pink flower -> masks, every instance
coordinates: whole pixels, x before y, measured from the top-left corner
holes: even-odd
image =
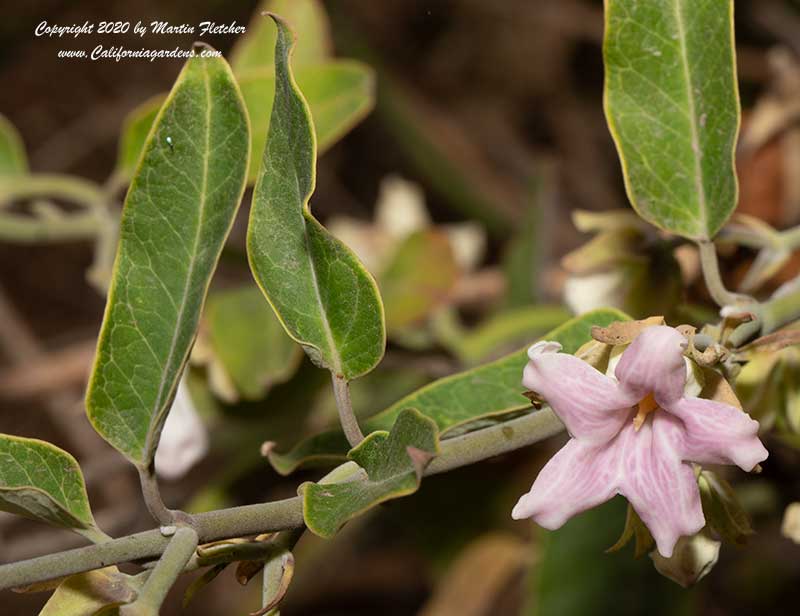
[[[664,325],[646,328],[622,354],[613,379],[574,356],[560,353],[559,343],[539,342],[528,349],[529,361],[523,374],[523,384],[543,397],[566,426],[572,439],[544,466],[529,492],[522,496],[512,512],[513,519],[531,518],[546,529],[558,529],[572,516],[607,501],[617,494],[625,496],[651,531],[660,554],[669,558],[678,539],[699,532],[705,525],[697,483],[690,461],[702,464],[735,464],[748,472],[769,455],[757,436],[758,423],[738,408],[719,402],[686,396],[687,366],[682,354],[688,342],[676,329]]]

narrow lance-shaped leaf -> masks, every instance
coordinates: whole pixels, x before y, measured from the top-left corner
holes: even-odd
[[[276,51],[276,89],[269,131],[260,174],[254,192],[247,241],[250,265],[256,280],[289,334],[301,344],[315,363],[346,379],[353,379],[371,370],[382,357],[385,345],[385,330],[382,306],[375,281],[349,249],[326,230],[310,213],[308,201],[314,189],[316,168],[316,141],[309,109],[293,78],[289,63],[292,35],[286,23],[274,17],[278,28]]]
[[[189,59],[157,117],[144,148],[144,153],[127,195],[121,223],[120,240],[97,353],[87,395],[87,410],[90,420],[101,435],[137,465],[146,466],[152,461],[162,428],[196,332],[202,305],[214,270],[243,193],[249,153],[248,122],[242,98],[225,59],[198,56]]]
[[[92,535],[96,528],[89,504],[83,477],[77,461],[68,453],[45,441],[0,434],[0,510],[6,511]]]
[[[501,420],[531,409],[530,401],[522,395],[525,388],[521,385],[522,372],[527,360],[526,348],[474,369],[437,380],[410,394],[363,423],[364,431],[388,430],[403,409],[414,408],[435,421],[442,438],[454,436],[466,429]],[[332,431],[319,434],[304,440],[287,453],[271,451],[268,455],[270,463],[279,473],[287,474],[301,466],[327,464],[341,460],[350,447],[340,431]],[[604,309],[587,313],[573,319],[544,335],[541,339],[557,341],[562,345],[564,352],[573,353],[591,338],[592,325],[605,326],[613,322],[630,319],[624,314],[614,309]]]
[[[439,443],[435,421],[412,409],[405,409],[399,415],[390,432],[380,431],[371,434],[347,455],[357,463],[367,475],[357,474],[352,480],[335,483],[308,483],[303,485],[304,518],[309,529],[320,536],[331,537],[345,522],[382,502],[413,493],[418,489],[423,472],[428,463],[439,453]]]
[[[314,121],[319,153],[323,153],[359,122],[374,106],[374,75],[370,67],[354,60],[333,60],[325,63],[302,67],[297,72],[297,81],[308,102]],[[273,67],[249,70],[238,80],[251,122],[251,162],[248,174],[248,183],[254,183],[257,177],[268,130],[274,93],[275,76]],[[132,111],[125,120],[115,172],[122,178],[128,178],[133,174],[147,136],[164,97],[159,95],[143,103]]]
[[[712,238],[726,221],[736,205],[737,186],[733,159],[739,124],[739,107],[734,54],[732,0],[663,0],[656,2],[629,0],[607,0],[604,46],[605,74],[605,107],[608,123],[621,160],[628,195],[633,206],[644,219],[665,230],[694,239]]]

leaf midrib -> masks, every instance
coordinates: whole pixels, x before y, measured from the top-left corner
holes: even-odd
[[[315,184],[315,172],[312,170],[312,188],[304,203],[303,207],[304,239],[309,262],[315,296],[320,308],[321,321],[333,364],[331,367],[338,377],[342,372],[341,359],[337,350],[333,334],[327,314],[327,310],[321,296],[316,268],[316,262],[312,255],[311,251],[308,225],[309,221],[307,219],[310,215],[308,204],[308,200],[313,192],[313,187]],[[314,151],[316,159],[316,140],[314,137]],[[308,110],[304,103],[305,111],[308,114]],[[311,128],[313,133],[313,125]]]
[[[177,346],[177,342],[181,332],[181,324],[184,318],[189,292],[197,258],[197,249],[202,232],[207,203],[210,141],[211,114],[212,102],[207,64],[201,59],[200,64],[203,74],[203,79],[206,101],[205,146],[203,153],[203,170],[201,183],[200,204],[198,222],[192,244],[190,261],[176,322],[164,370],[160,381],[153,415],[150,422],[145,444],[145,454],[154,448],[152,441],[154,435],[152,426],[158,422],[166,411],[163,409],[164,401],[164,389],[169,381],[168,374],[169,367],[173,360]]]
[[[692,79],[687,50],[685,26],[683,18],[683,0],[674,0],[673,5],[678,35],[679,47],[687,94],[688,114],[691,136],[692,155],[695,171],[695,187],[697,192],[699,209],[699,219],[703,229],[707,229],[707,200],[702,179],[702,168],[699,155],[700,149],[698,122],[694,100],[692,96]]]

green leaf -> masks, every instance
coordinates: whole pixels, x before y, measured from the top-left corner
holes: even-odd
[[[375,281],[349,249],[326,230],[310,213],[308,201],[314,189],[316,170],[316,143],[309,109],[291,74],[289,55],[292,45],[292,35],[285,23],[275,18],[278,27],[275,101],[261,171],[254,191],[247,242],[250,265],[256,280],[290,336],[302,345],[314,362],[347,379],[352,379],[368,372],[381,360],[385,346],[385,331],[382,306]]]
[[[96,528],[89,504],[83,477],[78,463],[70,454],[47,442],[39,440],[0,434],[0,509],[6,511],[59,526],[89,533]]]
[[[0,114],[0,176],[9,175],[21,175],[28,172],[28,164],[23,141],[15,127],[4,115]]]
[[[374,74],[371,68],[357,61],[331,59],[332,48],[327,16],[319,0],[267,0],[256,10],[245,35],[239,38],[231,53],[231,64],[240,86],[251,122],[251,157],[247,183],[252,184],[257,179],[262,154],[265,146],[274,95],[274,58],[276,32],[271,22],[262,16],[262,11],[270,11],[284,17],[301,36],[291,59],[299,86],[309,104],[315,124],[319,154],[324,152],[357,124],[375,106]],[[150,128],[164,99],[163,95],[157,95],[135,108],[124,121],[115,172],[124,180],[133,175]],[[0,173],[2,173],[2,156],[0,152]]]
[[[323,153],[359,122],[374,106],[374,75],[370,68],[356,61],[342,60],[301,68],[296,71],[297,83],[308,103],[314,123],[319,153]],[[275,89],[274,69],[260,69],[250,71],[238,78],[251,121],[253,157],[248,175],[249,181],[253,182],[257,179],[263,151],[266,143]]]
[[[529,410],[531,402],[521,394],[524,390],[521,384],[522,372],[527,360],[526,348],[491,363],[438,380],[405,397],[361,424],[364,431],[385,430],[392,425],[403,409],[414,408],[436,422],[442,438],[454,435],[476,422],[500,418]],[[301,442],[287,453],[269,452],[268,456],[271,464],[280,474],[289,474],[300,466],[329,464],[341,460],[349,448],[341,431],[330,431],[313,436]],[[560,342],[565,352],[573,353],[591,338],[592,325],[606,326],[613,322],[629,318],[622,313],[611,308],[587,313],[571,320],[545,335],[541,338]]]
[[[605,74],[605,108],[609,127],[621,160],[627,192],[632,205],[643,218],[662,229],[694,239],[708,239],[714,236],[731,214],[737,202],[737,185],[734,166],[734,154],[740,119],[734,52],[733,21],[733,2],[729,0],[664,0],[656,3],[631,0],[607,0],[604,46]]]
[[[253,285],[242,288],[211,293],[208,302],[206,323],[212,349],[239,392],[246,399],[261,399],[272,385],[287,381],[295,372],[302,356],[300,349],[287,335],[274,313],[266,303],[260,290]]]
[[[92,571],[71,576],[61,583],[42,609],[39,616],[95,616],[100,613],[108,613],[111,608],[130,603],[135,600],[144,580],[142,576],[131,576],[121,573],[115,566]]]
[[[323,537],[332,537],[346,521],[385,501],[413,493],[418,489],[423,471],[432,458],[439,454],[439,444],[435,422],[414,409],[406,408],[399,414],[391,432],[378,431],[371,434],[347,455],[366,472],[366,478],[359,472],[354,478],[342,483],[307,483],[302,486],[304,517],[309,530]]]
[[[308,102],[314,121],[319,152],[323,153],[363,119],[374,106],[374,73],[367,65],[351,60],[333,60],[324,64],[305,66],[297,71],[297,82]],[[257,178],[261,160],[260,156],[265,146],[274,95],[274,68],[253,69],[238,78],[239,83],[251,123],[251,149],[252,155],[248,172],[248,183],[253,183]],[[132,111],[125,120],[118,156],[116,171],[122,178],[128,178],[133,174],[147,136],[164,98],[161,94],[147,101]],[[261,18],[270,27],[269,22]]]
[[[432,230],[422,230],[408,236],[398,247],[386,268],[379,277],[379,284],[386,309],[386,317],[387,327],[390,333],[397,332],[419,324],[432,314],[434,310],[446,303],[459,275],[459,270],[454,257],[450,242],[445,234]]]
[[[244,191],[249,143],[247,118],[242,99],[227,63],[221,58],[195,58],[188,60],[159,114],[147,140],[138,171],[129,188],[122,217],[119,246],[94,368],[87,393],[87,413],[96,430],[135,464],[147,466],[153,459],[160,433],[193,342],[208,286]]]
[[[324,62],[330,55],[332,46],[328,20],[322,4],[319,0],[266,0],[260,4],[247,28],[246,34],[238,39],[231,53],[231,65],[237,77],[252,69],[272,68],[275,62],[276,30],[261,15],[267,11],[279,15],[301,36],[292,59],[293,68]]]
[[[130,179],[134,174],[147,138],[158,113],[164,102],[165,97],[159,94],[149,99],[138,106],[126,116],[122,128],[115,171],[121,178]]]

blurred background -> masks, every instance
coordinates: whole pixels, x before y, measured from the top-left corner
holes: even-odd
[[[602,112],[603,2],[586,0],[332,0],[324,2],[336,57],[360,60],[374,70],[374,106],[320,156],[314,213],[355,248],[376,275],[388,305],[401,306],[390,318],[390,348],[378,371],[353,385],[356,410],[369,416],[425,383],[516,349],[588,305],[577,279],[624,265],[632,284],[602,296],[636,316],[669,312],[675,322],[700,322],[714,311],[697,276],[696,256],[659,237],[637,237],[615,261],[575,251],[591,237],[575,228],[573,211],[605,212],[627,207],[619,164]],[[773,439],[763,475],[732,478],[757,532],[743,547],[724,546],[716,569],[689,591],[658,575],[647,556],[635,561],[631,548],[605,555],[622,530],[626,505],[615,500],[551,534],[510,519],[511,507],[562,440],[558,437],[533,447],[424,481],[418,494],[380,507],[352,522],[332,541],[304,535],[295,551],[296,575],[281,611],[285,616],[399,614],[479,616],[493,614],[795,614],[800,596],[800,547],[779,532],[783,509],[800,498],[800,456],[790,440]],[[114,536],[152,527],[141,500],[136,472],[95,433],[84,416],[82,398],[105,298],[86,277],[97,257],[91,239],[29,241],[0,238],[0,431],[51,440],[81,461],[98,523]],[[91,49],[102,37],[37,39],[32,33],[40,21],[63,24],[108,20],[249,23],[258,5],[254,0],[54,2],[4,2],[0,31],[0,110],[22,136],[31,172],[74,175],[106,186],[114,172],[124,118],[137,106],[170,88],[181,67],[180,60],[58,60],[58,49]],[[312,469],[281,478],[258,452],[263,441],[274,441],[281,451],[336,421],[327,376],[289,348],[279,376],[244,395],[214,368],[224,353],[225,319],[207,315],[189,379],[194,401],[211,433],[210,452],[190,471],[162,485],[167,504],[196,511],[292,496],[300,482],[321,476]],[[780,0],[736,0],[736,32],[745,147],[739,159],[740,212],[780,228],[800,222],[800,3]],[[0,518],[0,560],[7,562],[80,545],[80,538],[3,514]],[[241,614],[258,609],[259,580],[241,587],[230,566],[183,611],[192,614]],[[249,190],[213,284],[209,309],[251,284],[244,249]],[[784,259],[765,281],[743,280],[755,253],[732,248],[723,263],[728,284],[769,290],[798,274],[798,262]],[[140,38],[115,34],[112,44],[168,48],[191,45],[193,35]],[[5,594],[3,614],[36,614],[47,594]],[[193,576],[184,576],[163,613],[180,614],[181,594]],[[237,36],[203,37],[227,56]],[[422,249],[408,246],[409,231],[425,236]],[[112,205],[121,208],[124,186]],[[406,300],[424,295],[422,306]]]

